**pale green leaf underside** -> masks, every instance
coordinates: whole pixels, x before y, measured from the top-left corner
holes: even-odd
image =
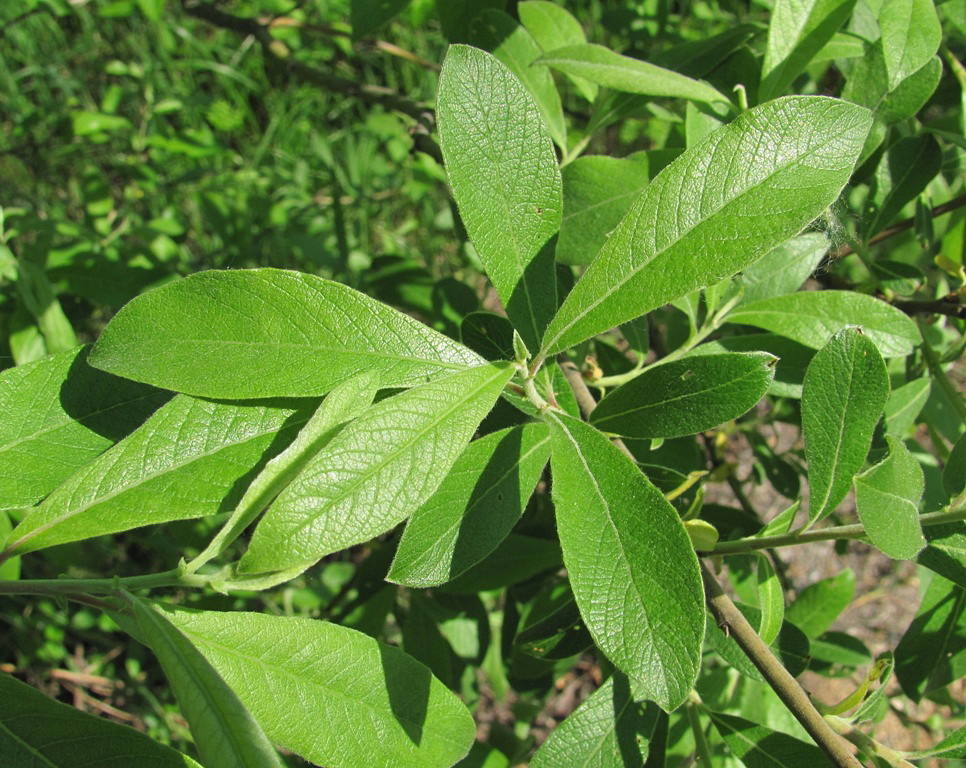
[[[449,49],[440,78],[437,112],[439,136],[449,181],[466,230],[511,320],[529,346],[534,349],[556,308],[556,289],[552,240],[560,227],[562,208],[561,177],[549,133],[530,94],[501,62],[486,52],[460,44]]]
[[[741,302],[746,303],[796,292],[816,268],[829,248],[829,239],[822,232],[806,232],[781,244],[743,271],[739,278],[739,282],[743,289]]]
[[[471,443],[459,458],[437,491],[411,517],[400,541],[387,580],[406,585],[422,587],[438,585],[457,577],[495,550],[521,516],[549,457],[549,435],[543,423],[529,423],[524,425],[490,434]]]
[[[71,477],[28,514],[10,537],[9,549],[19,553],[162,522],[200,517],[224,511],[234,493],[240,494],[239,482],[262,460],[284,446],[311,413],[303,402],[297,411],[288,403],[242,405],[203,400],[181,395],[158,410],[145,424]]]
[[[379,371],[382,386],[411,386],[482,362],[475,353],[415,320],[347,286],[308,274],[276,269],[201,272],[143,294],[126,305],[109,323],[91,353],[89,364],[120,376],[193,395],[231,399],[322,395],[336,385],[368,370]]]
[[[86,365],[88,347],[67,351],[36,362],[11,368],[0,373],[0,508],[18,508],[35,504],[71,475],[136,428],[157,408],[170,398],[170,393],[103,373]]]
[[[583,44],[563,47],[547,53],[537,60],[537,64],[545,64],[568,75],[580,77],[601,86],[628,93],[652,96],[687,99],[702,102],[721,102],[730,103],[728,98],[708,84],[641,60],[619,54],[603,46],[594,44]]]
[[[889,455],[879,463],[854,478],[856,510],[872,544],[893,559],[913,559],[926,544],[919,521],[919,503],[924,490],[924,474],[919,463],[902,441],[892,436],[887,436]]]
[[[196,745],[206,768],[284,768],[284,764],[251,714],[218,672],[179,629],[171,623],[164,608],[135,598],[133,604],[141,639],[147,643],[157,657],[176,697],[183,715],[188,722]]]
[[[553,354],[695,290],[713,284],[745,268],[773,248],[799,232],[833,202],[848,179],[872,122],[871,114],[863,108],[825,97],[790,97],[770,102],[745,113],[676,159],[650,183],[615,230],[552,321],[544,337],[543,355]]]
[[[472,368],[414,388],[379,402],[340,432],[284,490],[260,521],[240,565],[240,573],[252,574],[311,565],[322,556],[368,540],[393,528],[421,506],[436,490],[513,373],[508,363],[496,363]]]
[[[533,756],[528,768],[624,768],[630,765],[643,765],[648,755],[648,741],[654,728],[657,710],[652,706],[645,711],[634,699],[626,677],[618,673],[609,678],[554,729]]]
[[[752,325],[789,338],[813,349],[821,349],[833,335],[848,325],[861,326],[864,334],[874,342],[884,357],[900,357],[909,354],[921,340],[915,322],[901,311],[871,296],[847,291],[828,290],[824,291],[804,291],[742,305],[728,315],[727,320],[734,323]]]
[[[853,477],[862,467],[870,446],[874,429],[883,410],[889,391],[889,379],[885,365],[874,344],[856,328],[847,328],[834,336],[813,358],[805,375],[801,405],[801,417],[810,492],[809,519],[814,521],[828,514],[842,501],[849,489]]]
[[[677,437],[702,432],[742,415],[755,405],[766,392],[774,376],[775,357],[763,352],[695,356],[651,368],[607,395],[592,413],[590,421],[604,432],[638,438]]]
[[[552,484],[558,531],[570,582],[581,614],[598,647],[630,678],[636,690],[668,711],[677,707],[689,693],[700,666],[705,620],[702,585],[696,556],[677,512],[627,457],[596,429],[567,415],[550,415]]]
[[[56,700],[6,674],[0,674],[0,752],[6,766],[40,768],[130,768],[135,765],[139,768],[202,768],[194,760],[138,731],[80,711]]]
[[[461,701],[432,676],[427,668],[401,651],[351,629],[316,620],[240,612],[222,613],[175,610],[167,614],[169,620],[182,631],[241,699],[271,740],[313,762],[331,768],[448,768],[467,753],[474,737],[474,721]]]

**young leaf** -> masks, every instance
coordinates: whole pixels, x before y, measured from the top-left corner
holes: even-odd
[[[820,766],[829,764],[824,754],[818,747],[783,733],[732,715],[710,711],[708,715],[730,750],[747,768],[783,768],[787,766]]]
[[[651,705],[646,708],[634,701],[627,678],[618,672],[608,679],[559,725],[554,729],[533,756],[529,764],[530,768],[561,768],[565,766],[594,766],[598,768],[620,768],[643,765],[648,756],[648,744],[660,710]]]
[[[170,393],[103,373],[87,365],[88,347],[71,350],[0,373],[0,508],[15,508],[33,505],[70,476],[140,425],[151,413],[170,398]]]
[[[879,463],[854,477],[856,511],[872,544],[885,554],[894,559],[913,559],[926,544],[919,521],[919,504],[924,488],[924,476],[921,466],[902,441],[892,436],[887,436],[889,455]]]
[[[239,564],[239,573],[254,574],[311,565],[324,555],[366,541],[393,528],[426,502],[439,486],[512,375],[514,368],[505,362],[471,368],[380,401],[343,430],[278,497],[257,525],[248,549]]]
[[[580,77],[598,85],[627,93],[643,95],[687,99],[702,102],[719,102],[730,103],[728,98],[708,84],[640,60],[619,54],[603,46],[594,44],[583,44],[566,46],[550,52],[537,59],[537,64],[545,64],[570,76]]]
[[[739,278],[739,282],[743,289],[742,304],[792,293],[798,290],[802,284],[814,271],[828,250],[829,244],[828,238],[821,232],[808,232],[791,239],[773,249],[759,260],[744,270]]]
[[[848,291],[825,290],[799,292],[742,305],[727,315],[728,322],[751,325],[779,334],[814,349],[822,349],[833,334],[847,325],[860,325],[865,335],[874,342],[883,357],[903,357],[909,354],[921,340],[915,322],[902,312],[886,303],[867,295]]]
[[[377,390],[376,383],[379,374],[368,372],[335,387],[328,395],[288,447],[268,462],[249,486],[229,519],[208,546],[191,564],[192,571],[217,556],[248,527],[251,523],[304,468],[309,461],[334,437],[345,423],[357,417],[370,406]]]
[[[206,768],[284,768],[284,764],[251,714],[215,668],[168,618],[167,609],[137,598],[132,600],[140,638],[146,642],[157,657],[176,697]]]
[[[561,178],[550,136],[529,93],[506,67],[492,55],[470,46],[451,46],[440,77],[437,116],[441,147],[454,197],[470,237],[510,319],[532,349],[537,349],[543,330],[556,310],[556,282],[553,256],[554,238],[561,224]]]
[[[614,158],[606,156],[591,156],[579,157],[562,169],[563,189],[563,215],[556,250],[556,259],[567,264],[588,264],[602,247],[609,235],[650,180],[647,154],[640,153],[627,158]]]
[[[905,206],[919,195],[939,172],[942,160],[942,151],[936,139],[927,133],[922,135],[902,138],[890,147],[879,163],[871,198],[867,206],[865,234],[866,239],[881,231],[895,219]]]
[[[542,120],[554,142],[563,150],[567,147],[566,127],[559,93],[549,71],[533,64],[540,56],[541,50],[526,28],[502,10],[484,9],[476,14],[471,25],[471,36],[469,42],[479,48],[489,51],[506,66],[526,89],[532,97]]]
[[[766,353],[727,353],[718,355],[698,355],[651,368],[605,396],[591,415],[591,422],[603,431],[635,438],[677,437],[702,432],[742,415],[755,405],[767,391],[774,376],[774,357]]]
[[[888,78],[888,88],[891,92],[906,78],[920,69],[937,53],[942,37],[942,31],[933,0],[884,0],[879,13],[882,46]]]
[[[855,0],[778,0],[772,10],[759,90],[759,100],[763,102],[781,95],[804,70],[815,55],[832,37],[848,18],[855,4]]]
[[[801,591],[786,611],[786,620],[797,626],[811,639],[816,638],[824,632],[850,603],[854,594],[855,578],[851,569],[845,569],[835,576],[815,582]]]
[[[761,614],[761,619],[759,627],[759,635],[763,642],[770,645],[777,637],[782,627],[785,611],[784,595],[781,583],[769,557],[763,553],[758,553],[757,576],[758,597]]]
[[[229,509],[240,494],[244,479],[259,462],[282,448],[309,416],[304,403],[298,411],[284,403],[238,405],[178,396],[161,408],[137,430],[68,479],[29,514],[13,532],[8,543],[9,552],[20,554],[59,544],[163,522],[200,517]]]
[[[552,484],[559,536],[570,581],[582,616],[598,647],[630,678],[636,691],[669,712],[682,703],[694,683],[700,665],[705,619],[702,584],[696,557],[679,515],[633,463],[598,430],[571,417],[555,414],[550,415]]]
[[[810,491],[809,520],[815,521],[832,512],[847,494],[853,477],[862,467],[871,444],[873,432],[883,410],[889,390],[889,379],[885,365],[874,343],[857,328],[847,328],[837,333],[815,356],[806,371],[801,404],[801,416]]]
[[[966,675],[966,589],[952,583],[934,573],[926,590],[917,614],[895,649],[896,675],[906,695],[918,703],[926,694],[944,687]]]
[[[0,674],[0,752],[6,766],[36,766],[46,768],[76,768],[80,766],[96,766],[100,768],[130,768],[134,765],[150,768],[202,768],[194,760],[136,730],[81,711],[52,698],[6,674]]]
[[[745,113],[672,162],[644,190],[565,301],[545,333],[542,356],[550,355],[699,288],[711,285],[738,272],[799,231],[833,202],[848,179],[871,124],[871,115],[864,109],[826,97],[792,97],[773,101]]]
[[[506,536],[521,516],[549,457],[549,435],[544,424],[531,423],[490,434],[469,444],[435,494],[412,515],[400,541],[387,580],[416,587],[434,586],[455,578],[490,554]]]
[[[912,759],[941,758],[966,758],[966,726],[960,728],[945,738],[933,747],[925,750],[918,751],[908,756]]]
[[[202,612],[170,608],[165,617],[184,634],[239,697],[271,740],[314,763],[335,768],[382,765],[404,768],[448,768],[467,754],[474,737],[474,723],[464,704],[431,675],[430,670],[401,651],[354,630],[322,621],[242,612]]]
[[[475,353],[415,320],[344,285],[308,274],[275,269],[203,271],[143,294],[126,305],[108,324],[90,355],[89,364],[117,375],[200,396],[226,399],[317,396],[363,372],[379,371],[381,386],[411,386],[482,362]]]

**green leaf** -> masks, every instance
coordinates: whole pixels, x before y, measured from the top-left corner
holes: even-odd
[[[350,9],[350,20],[353,40],[358,40],[374,32],[396,16],[409,5],[410,0],[351,0]]]
[[[966,490],[966,434],[963,434],[956,442],[947,459],[942,476],[943,489],[949,498],[956,498]]]
[[[792,97],[773,101],[745,113],[672,162],[644,190],[565,301],[545,334],[542,355],[552,354],[691,292],[733,275],[797,233],[835,200],[851,173],[872,121],[868,111],[826,97]]]
[[[0,750],[5,764],[11,768],[26,766],[41,768],[77,768],[81,766],[96,766],[100,768],[129,768],[133,765],[145,768],[202,768],[194,760],[136,730],[81,711],[52,698],[6,674],[0,674]]]
[[[855,474],[861,469],[870,448],[873,432],[885,405],[889,390],[889,379],[885,365],[873,342],[858,329],[849,327],[839,332],[815,355],[806,372],[801,403],[801,418],[810,487],[809,520],[815,521],[831,513],[847,494]]]
[[[563,189],[563,215],[556,250],[556,259],[567,264],[589,264],[650,180],[648,157],[642,152],[626,158],[614,158],[606,156],[581,156],[562,169]]]
[[[346,423],[357,417],[370,406],[376,394],[377,373],[368,372],[335,387],[326,397],[292,442],[280,453],[269,461],[248,487],[231,516],[208,546],[191,564],[192,571],[217,556],[248,527],[277,496],[331,440]]]
[[[956,522],[939,526],[930,526],[925,530],[928,546],[918,555],[917,562],[966,590],[966,522]]]
[[[275,269],[205,271],[143,294],[126,305],[108,324],[90,355],[89,364],[117,375],[200,396],[230,399],[322,395],[336,385],[368,370],[379,371],[381,386],[411,386],[480,363],[480,358],[468,349],[407,316],[344,285],[307,274]]]
[[[849,17],[855,4],[855,0],[777,0],[771,15],[758,98],[763,102],[782,94]]]
[[[793,676],[797,676],[808,666],[810,659],[810,641],[800,628],[788,621],[782,621],[778,626],[778,631],[770,646],[775,654]],[[764,678],[754,664],[731,636],[726,634],[714,621],[708,621],[707,626],[706,645],[719,654],[729,667],[734,669],[746,677],[763,682]],[[737,601],[736,605],[752,626],[763,626],[766,621],[764,613],[757,608]]]
[[[927,376],[909,382],[891,391],[884,410],[885,416],[886,432],[901,437],[906,437],[911,431],[919,414],[929,397],[931,386],[931,381]]]
[[[594,44],[567,45],[537,58],[537,64],[545,64],[570,76],[576,76],[610,89],[627,93],[659,97],[682,98],[702,102],[730,102],[728,98],[708,84],[640,60],[619,54],[603,46]]]
[[[937,53],[942,37],[942,31],[933,0],[883,0],[878,18],[881,34],[881,38],[890,91],[894,89],[906,78],[921,68]]]
[[[434,586],[455,578],[493,552],[520,518],[549,458],[549,435],[544,424],[530,423],[497,432],[470,443],[434,495],[411,516],[399,544],[387,580],[416,587]]]
[[[393,528],[426,502],[436,490],[515,370],[507,363],[495,363],[466,370],[382,400],[342,430],[280,495],[258,523],[248,549],[239,564],[239,573],[246,574],[285,570],[299,566],[308,567],[324,555],[366,541]]]
[[[942,160],[942,151],[936,139],[927,133],[922,135],[902,138],[890,147],[881,160],[877,169],[871,198],[867,204],[865,234],[866,239],[881,231],[897,217],[905,206],[919,195],[939,172]]]
[[[583,619],[600,649],[629,678],[640,697],[651,699],[668,712],[681,704],[692,687],[700,665],[705,619],[702,584],[696,556],[679,516],[663,496],[625,455],[598,430],[571,417],[554,413],[550,415],[552,484],[559,536],[570,581]]]
[[[828,765],[828,761],[822,751],[817,747],[781,732],[773,730],[738,717],[708,710],[708,715],[730,750],[747,768],[787,768],[791,766],[817,766]]]
[[[560,226],[562,207],[561,178],[550,136],[529,93],[502,63],[486,52],[460,44],[449,49],[440,78],[437,115],[441,147],[453,193],[469,236],[513,323],[530,348],[537,349],[541,335],[556,308],[556,281],[553,257],[554,237]]]
[[[471,28],[470,42],[477,47],[489,51],[509,69],[530,94],[539,112],[540,118],[557,146],[564,150],[567,144],[567,134],[560,97],[550,72],[534,64],[540,55],[541,50],[528,31],[512,17],[501,10],[484,9],[475,16]]]
[[[0,373],[0,509],[32,506],[70,476],[136,428],[156,409],[170,398],[170,393],[103,373],[86,365],[89,348],[84,347],[61,353],[36,362],[9,369]]]
[[[786,619],[798,627],[811,639],[816,638],[824,632],[850,603],[854,592],[855,580],[853,572],[846,568],[835,576],[815,582],[799,592],[795,599],[786,610]]]
[[[513,533],[510,533],[491,554],[456,578],[438,588],[439,591],[457,594],[471,594],[498,589],[524,581],[550,569],[558,569],[562,563],[560,547],[556,541]]]
[[[764,643],[769,645],[778,637],[784,618],[785,606],[783,588],[769,557],[763,553],[758,553],[757,574],[758,599],[761,612],[761,619],[759,627],[759,635]]]
[[[601,768],[623,768],[627,766],[642,766],[648,755],[648,743],[655,726],[659,710],[652,705],[646,708],[635,702],[627,678],[619,673],[609,678],[554,729],[533,756],[529,768],[562,768],[566,766],[579,766]]]
[[[303,403],[299,411],[282,403],[238,405],[178,396],[157,411],[144,425],[69,478],[28,515],[12,534],[7,550],[19,554],[59,544],[163,522],[206,516],[232,508],[254,467],[282,448],[309,416]]]
[[[933,757],[942,758],[966,758],[966,726],[960,728],[929,749],[918,751],[908,756],[912,759],[921,759]]]
[[[927,693],[943,688],[966,675],[966,590],[934,573],[926,590],[916,616],[895,649],[896,675],[906,695],[918,703]]]
[[[697,355],[650,368],[608,394],[593,412],[590,421],[602,431],[637,438],[677,437],[702,432],[742,415],[755,405],[766,392],[773,378],[775,358],[767,353],[727,353],[718,355]]]
[[[856,511],[872,544],[885,554],[895,559],[913,559],[926,544],[919,521],[919,504],[924,488],[924,476],[921,466],[901,440],[890,435],[886,437],[889,447],[889,455],[879,463],[854,477]]]
[[[136,598],[132,602],[139,630],[139,638],[146,642],[157,657],[191,729],[193,738],[206,768],[284,768],[284,764],[256,721],[236,694],[213,666],[169,618],[168,609]]]
[[[773,249],[759,260],[744,270],[738,280],[743,289],[742,304],[792,293],[798,290],[807,278],[813,273],[829,249],[829,240],[822,232],[808,232],[791,239]]]
[[[434,678],[427,668],[401,651],[351,629],[317,620],[241,612],[201,612],[170,608],[166,618],[185,635],[242,701],[271,740],[314,763],[332,768],[381,765],[417,768],[448,768],[467,753],[474,738],[474,723],[464,704]]]
[[[512,324],[503,316],[490,312],[478,311],[466,315],[460,325],[460,336],[462,343],[489,361],[510,360],[514,358],[513,340],[514,330]]]
[[[563,7],[547,0],[526,0],[517,4],[517,11],[521,22],[544,53],[568,45],[578,45],[586,43],[586,37],[580,22]],[[592,102],[596,99],[598,90],[596,85],[578,77],[569,77],[579,92],[587,101]]]
[[[915,322],[899,310],[873,297],[849,291],[826,290],[822,291],[806,291],[754,302],[740,306],[727,316],[728,322],[755,326],[784,336],[814,349],[822,349],[833,335],[848,325],[860,325],[866,336],[874,342],[883,357],[902,357],[908,355],[921,340]]]

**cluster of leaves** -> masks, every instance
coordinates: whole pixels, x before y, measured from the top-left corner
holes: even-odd
[[[966,670],[966,405],[951,368],[964,351],[964,154],[966,21],[959,6],[923,0],[777,1],[767,14],[752,6],[743,21],[705,5],[713,21],[692,29],[658,1],[595,17],[627,42],[624,53],[589,42],[580,17],[551,2],[440,2],[431,22],[428,3],[354,1],[349,16],[358,39],[399,15],[443,30],[434,137],[422,135],[427,178],[445,167],[470,287],[452,278],[433,286],[398,260],[374,283],[350,257],[342,199],[346,176],[317,132],[288,136],[330,160],[331,209],[319,209],[295,174],[288,192],[275,199],[270,175],[222,200],[227,229],[213,235],[236,253],[199,266],[263,265],[258,269],[202,270],[131,296],[169,274],[194,270],[190,243],[156,223],[188,216],[163,196],[117,214],[112,199],[79,225],[61,210],[12,210],[0,261],[12,367],[0,374],[0,594],[15,604],[69,598],[102,626],[150,648],[192,733],[181,750],[57,704],[7,674],[0,678],[0,745],[13,763],[75,764],[83,748],[101,765],[262,766],[454,766],[685,765],[859,765],[844,739],[876,766],[966,756],[966,729],[937,735],[933,749],[900,755],[858,727],[884,717],[893,673],[906,697],[955,705],[947,690]],[[189,107],[125,116],[120,84],[111,102],[68,105],[75,148],[124,138],[127,185],[158,184],[204,160],[184,206],[206,222],[212,192],[241,180],[226,139],[251,114],[237,100],[208,103],[205,128],[167,116]],[[875,659],[859,640],[828,629],[854,593],[849,571],[786,597],[776,548],[851,538],[923,567],[923,605],[895,648]],[[384,89],[350,84],[324,68],[341,48],[314,49],[302,33],[313,26],[304,8],[265,21],[189,4],[190,13],[260,46],[264,72],[347,89],[357,116],[372,102],[428,125],[410,100]],[[338,262],[263,263],[253,245],[265,207],[311,232],[305,250],[335,246]],[[536,749],[528,724],[552,694],[554,681],[583,661],[599,685]],[[152,233],[167,237],[157,279],[128,283],[116,301],[83,292],[62,269],[128,276]],[[793,679],[805,670],[866,677],[840,704],[813,703]],[[92,345],[81,345],[57,295],[119,309]],[[150,562],[69,564],[84,547],[152,538]],[[514,693],[514,725],[478,741],[471,710]],[[742,486],[760,480],[790,502],[773,520],[749,503]],[[105,3],[99,17],[162,19],[161,3]],[[157,57],[174,73],[181,40],[167,39],[130,78],[136,90]],[[739,438],[752,447],[755,473],[740,479],[726,447]],[[485,274],[503,312],[481,312],[473,266]],[[763,429],[800,432],[801,443],[781,452]],[[287,256],[299,233],[284,225],[270,239]],[[409,217],[441,210],[420,191],[410,201]],[[90,23],[94,16],[53,2],[36,7]],[[720,483],[731,489],[737,506],[710,501]],[[623,141],[645,149],[618,156]],[[277,97],[298,104],[298,87]]]

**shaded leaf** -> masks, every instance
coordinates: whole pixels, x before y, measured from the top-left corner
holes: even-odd
[[[810,638],[816,638],[824,632],[850,603],[854,594],[855,580],[854,573],[849,569],[845,569],[832,577],[818,581],[801,590],[786,610],[786,619],[796,625]]]
[[[411,516],[401,539],[387,579],[396,583],[422,587],[438,585],[461,574],[490,554],[506,536],[521,516],[549,457],[549,435],[544,424],[531,423],[490,434],[469,444],[435,494]]]
[[[847,181],[870,126],[871,116],[860,108],[824,97],[793,97],[774,101],[746,112],[671,163],[647,187],[606,242],[597,257],[567,297],[544,336],[542,355],[552,354],[691,292],[735,274],[799,231],[833,202]]]
[[[755,405],[766,392],[774,375],[775,358],[766,353],[727,353],[718,355],[697,355],[650,368],[608,394],[591,414],[591,422],[605,432],[639,438],[678,437],[707,430],[742,415]]]
[[[899,437],[906,437],[913,427],[919,414],[929,397],[931,385],[929,377],[922,377],[909,382],[891,391],[884,410],[886,431]],[[963,473],[966,474],[966,466]]]
[[[449,180],[465,227],[512,322],[530,348],[537,349],[541,335],[556,308],[556,286],[552,241],[560,226],[562,207],[561,178],[549,133],[530,94],[507,67],[490,54],[468,46],[450,46],[440,78],[437,112],[440,141]]]
[[[966,590],[966,522],[961,521],[938,526],[930,526],[924,530],[928,544],[918,557],[917,562],[935,572]]]
[[[333,387],[365,371],[379,371],[381,386],[411,386],[480,363],[480,358],[465,347],[405,315],[346,286],[308,274],[275,269],[201,272],[141,295],[122,308],[103,331],[89,358],[90,364],[114,374],[195,395],[228,399],[322,395]]]
[[[876,172],[874,187],[866,211],[865,237],[868,238],[884,229],[899,215],[905,206],[919,195],[939,172],[942,160],[942,151],[936,139],[930,134],[901,138],[890,147],[882,158]]]
[[[377,30],[397,15],[409,5],[410,0],[351,0],[350,7],[350,21],[353,39],[358,40]]]
[[[441,483],[514,371],[508,363],[493,363],[460,372],[380,401],[340,432],[281,494],[261,519],[238,569],[243,575],[310,566],[322,556],[368,540],[393,528],[426,502]]]
[[[133,764],[145,768],[202,768],[194,760],[136,730],[81,711],[52,698],[6,674],[0,674],[0,751],[7,766],[42,766],[46,768],[129,768]]]
[[[873,432],[884,407],[889,389],[889,381],[886,367],[873,342],[857,329],[851,328],[837,333],[814,357],[805,376],[801,406],[801,416],[810,491],[809,520],[814,522],[832,512],[848,492],[854,475],[861,469],[870,448]]]
[[[550,421],[554,503],[564,560],[580,612],[597,645],[620,670],[627,674],[641,697],[652,699],[667,711],[681,704],[693,684],[699,667],[705,620],[702,586],[696,557],[678,514],[629,459],[594,428],[569,416],[553,414]]]
[[[743,289],[742,303],[775,297],[795,292],[814,271],[830,247],[828,239],[822,232],[808,232],[791,239],[773,249],[759,260],[744,270],[738,280]]]
[[[732,715],[709,711],[708,715],[730,750],[748,768],[788,768],[788,766],[820,766],[829,764],[824,754],[818,747],[783,733]]]

